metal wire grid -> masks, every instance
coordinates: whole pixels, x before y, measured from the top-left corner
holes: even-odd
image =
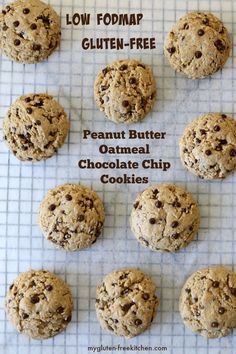
[[[236,339],[232,336],[219,340],[207,341],[184,328],[178,312],[178,299],[181,286],[188,275],[196,269],[211,264],[224,264],[234,268],[234,252],[236,189],[233,175],[222,182],[202,182],[182,169],[178,155],[178,140],[186,123],[202,113],[210,111],[222,111],[233,115],[235,108],[235,61],[234,50],[223,71],[206,80],[193,82],[173,73],[162,54],[164,37],[171,26],[186,11],[199,9],[212,11],[224,20],[231,33],[235,36],[236,5],[233,0],[210,1],[202,0],[133,0],[129,1],[121,0],[87,0],[80,3],[74,0],[53,0],[49,1],[62,17],[62,46],[47,62],[36,65],[21,65],[13,63],[3,56],[0,61],[0,115],[2,119],[11,102],[19,95],[29,92],[49,92],[59,100],[70,116],[71,128],[67,142],[55,157],[37,164],[19,162],[8,151],[3,142],[0,145],[0,288],[0,349],[4,354],[41,353],[88,353],[88,346],[140,344],[151,346],[167,346],[167,353],[227,353],[233,353]],[[198,238],[185,250],[174,255],[154,253],[140,247],[131,233],[129,226],[130,209],[135,196],[146,185],[102,185],[98,178],[104,171],[82,171],[77,166],[78,159],[89,156],[93,160],[113,160],[114,156],[100,156],[97,149],[103,141],[82,141],[82,130],[107,131],[129,130],[124,127],[116,126],[105,120],[94,104],[93,93],[94,78],[99,69],[116,58],[141,58],[154,69],[158,87],[158,99],[153,112],[141,123],[132,128],[142,131],[149,130],[167,131],[166,141],[150,141],[151,158],[171,161],[172,167],[168,172],[146,170],[134,172],[138,175],[148,175],[150,184],[163,181],[174,182],[185,187],[194,194],[200,204],[202,220]],[[54,271],[66,280],[72,289],[75,307],[72,322],[64,333],[45,341],[32,341],[25,337],[17,334],[4,317],[4,299],[7,288],[11,282],[20,272],[41,267]],[[91,249],[71,254],[56,250],[44,241],[37,225],[36,218],[39,204],[48,189],[67,181],[84,183],[96,190],[103,200],[106,208],[106,221],[103,235]],[[158,286],[158,292],[161,302],[158,314],[150,330],[128,342],[121,338],[114,337],[102,331],[97,321],[94,308],[95,288],[106,273],[123,266],[138,266],[151,275]],[[82,37],[123,37],[138,36],[157,37],[158,49],[153,51],[83,51],[80,46]],[[144,18],[139,27],[95,27],[94,15],[98,12],[143,12]],[[74,12],[91,12],[91,24],[87,26],[65,27],[65,14]],[[117,176],[123,172],[114,170],[107,173]],[[138,143],[123,141],[122,145]],[[132,157],[133,160],[141,161],[141,157]],[[131,157],[118,156],[125,161]],[[134,171],[124,171],[130,175]]]

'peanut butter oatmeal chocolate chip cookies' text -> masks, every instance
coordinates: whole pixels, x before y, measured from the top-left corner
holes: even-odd
[[[175,25],[169,33],[165,41],[164,50],[165,55],[169,61],[170,65],[178,72],[182,72],[190,78],[193,79],[201,79],[213,74],[222,68],[229,57],[231,45],[230,36],[225,26],[217,17],[210,13],[198,12],[191,12],[182,17]]]
[[[27,64],[37,63],[47,58],[56,48],[59,44],[61,35],[60,28],[60,18],[51,6],[39,0],[18,0],[5,7],[0,15],[0,51],[14,61]]]

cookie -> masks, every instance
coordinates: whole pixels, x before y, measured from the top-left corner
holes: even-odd
[[[178,72],[182,72],[183,73],[192,79],[201,79],[213,74],[222,68],[226,62],[230,54],[231,43],[229,34],[222,21],[212,14],[203,12],[191,12],[182,17],[174,26],[167,36],[164,45],[164,52],[171,66]]]
[[[232,329],[236,327],[236,273],[231,271],[224,267],[218,266],[199,270],[191,275],[186,282],[181,292],[180,299],[180,313],[183,319],[185,325],[193,331],[198,333],[203,336],[209,338],[219,338],[229,335]]]
[[[180,140],[180,155],[182,163],[189,171],[203,179],[221,179],[226,177],[230,173],[234,171],[236,167],[236,121],[230,117],[220,113],[209,113],[204,115],[203,115],[191,122],[186,128]]]
[[[152,110],[156,96],[156,83],[152,71],[144,64],[136,60],[121,60],[112,63],[102,70],[98,75],[95,81],[94,90],[95,99],[98,106],[101,111],[104,112],[107,118],[116,123],[124,123],[128,124],[132,123],[136,123],[143,120],[146,115]]]
[[[45,59],[55,50],[59,43],[61,35],[60,28],[60,18],[50,5],[38,0],[18,0],[5,7],[0,15],[0,51],[14,61],[27,64],[37,63]]]
[[[41,204],[39,209],[38,222],[41,229],[46,239],[53,243],[57,248],[69,251],[74,251],[89,247],[96,242],[97,239],[101,232],[105,217],[103,203],[95,192],[84,186],[73,184],[63,184],[49,191]]]
[[[138,195],[132,208],[130,220],[131,229],[139,242],[144,246],[149,248],[154,251],[161,251],[174,252],[188,245],[193,239],[198,231],[200,220],[199,208],[196,202],[193,198],[191,194],[182,188],[169,184],[159,184],[148,188]]]
[[[96,298],[96,302],[95,306],[98,319],[103,329],[107,330],[111,333],[118,336],[123,336],[127,338],[131,338],[138,335],[147,329],[151,324],[156,313],[159,302],[155,294],[156,287],[152,280],[143,272],[137,269],[133,269],[123,268],[115,271],[109,274],[104,278],[103,283],[97,287]]]
[[[49,95],[45,94],[29,94],[20,97],[11,105],[3,122],[3,134],[7,144],[10,149],[17,158],[23,161],[38,161],[52,157],[63,144],[66,138],[69,128],[69,122],[66,114],[62,106]]]
[[[50,338],[63,331],[71,320],[73,305],[73,301],[70,289],[64,281],[51,272],[43,270],[31,270],[24,273],[21,273],[10,287],[6,297],[5,307],[7,316],[9,320],[19,332],[38,340]]]

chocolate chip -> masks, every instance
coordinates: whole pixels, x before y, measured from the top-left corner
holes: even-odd
[[[203,19],[202,23],[206,25],[210,24],[209,23],[209,19],[207,17]]]
[[[175,207],[181,207],[181,203],[177,201],[176,201],[174,202],[173,202],[172,206]]]
[[[80,223],[81,222],[85,219],[84,216],[85,215],[79,215],[77,219]]]
[[[200,51],[196,51],[195,53],[195,57],[198,59],[202,57],[202,52]]]
[[[214,288],[218,288],[220,283],[218,282],[220,281],[213,281],[212,285]]]
[[[135,202],[134,206],[133,204],[134,209],[137,209],[139,205],[139,204],[138,200],[137,202]]]
[[[37,25],[34,23],[32,23],[30,27],[31,30],[33,30],[37,29]]]
[[[220,143],[223,145],[226,145],[227,144],[227,140],[226,139],[222,139],[221,141],[220,139]]]
[[[191,289],[187,288],[186,287],[185,292],[190,293],[191,293]]]
[[[149,246],[149,242],[142,237],[141,237],[138,239],[148,247]]]
[[[205,33],[205,32],[203,29],[199,29],[197,33],[198,33],[199,36],[203,36]]]
[[[223,52],[225,49],[225,45],[222,40],[219,39],[215,41],[214,44],[218,51]]]
[[[108,72],[109,71],[108,68],[106,68],[102,70],[103,75],[105,76]]]
[[[144,300],[148,300],[150,297],[151,296],[147,293],[144,293],[142,296],[142,297]]]
[[[68,193],[65,197],[67,201],[71,201],[72,200],[72,196],[69,194]]]
[[[212,154],[211,150],[206,150],[205,153],[208,157],[209,156]]]
[[[127,70],[128,66],[125,64],[124,64],[120,66],[119,70],[122,71],[123,71]]]
[[[32,295],[30,299],[31,303],[34,304],[38,303],[40,300],[38,295],[36,294],[34,295]]]
[[[235,296],[236,296],[236,288],[231,288],[230,290],[232,295]]]
[[[26,319],[30,316],[29,315],[23,312],[22,314],[22,318],[25,319]]]
[[[224,119],[228,117],[224,114],[223,114],[220,116]]]
[[[14,45],[17,46],[21,45],[19,44],[21,43],[19,39],[15,39],[14,41]]]
[[[230,154],[231,157],[235,157],[236,155],[236,150],[235,149],[231,149]]]
[[[3,31],[7,31],[8,30],[8,26],[6,25],[5,24],[2,28]]]
[[[149,221],[150,224],[154,225],[156,223],[156,219],[154,218],[150,218]]]
[[[39,126],[41,125],[41,121],[40,120],[36,120],[35,124]]]
[[[45,289],[48,291],[52,291],[53,287],[50,283],[49,285],[45,286]]]
[[[56,205],[55,204],[51,204],[48,209],[51,211],[54,211],[56,209]]]
[[[14,21],[13,23],[14,27],[18,27],[20,23],[19,21]]]
[[[134,322],[136,326],[140,326],[142,324],[142,320],[138,319],[137,318]]]
[[[147,104],[147,100],[143,98],[141,98],[141,105],[140,103],[141,108],[145,108]]]
[[[206,133],[207,132],[203,129],[200,129],[200,131],[201,135],[205,135]]]
[[[125,107],[125,108],[129,106],[129,101],[125,100],[122,102],[122,106]]]
[[[146,66],[143,64],[138,64],[137,67],[143,67],[141,68],[146,69]]]
[[[72,317],[73,316],[69,315],[66,320],[67,322],[71,322],[72,318]]]
[[[42,99],[38,99],[40,100],[33,105],[37,107],[42,107],[44,103]],[[48,119],[49,119],[49,118],[48,117]]]
[[[216,328],[219,326],[218,322],[212,322],[211,325],[211,327]]]
[[[39,44],[33,44],[32,49],[35,51],[40,51],[41,47],[41,45]]]
[[[188,23],[185,23],[183,28],[187,30],[189,29],[189,27]]]
[[[217,151],[222,151],[222,146],[221,145],[217,145],[215,149]]]
[[[213,130],[216,132],[220,131],[221,129],[219,125],[215,125],[217,126],[214,126]]]
[[[36,286],[36,284],[34,280],[30,282],[29,287],[31,287],[31,288],[35,286]]]
[[[5,15],[6,13],[6,11],[4,10],[2,10],[2,14]]]
[[[61,306],[59,307],[58,307],[56,311],[58,314],[62,314],[64,312],[64,308]]]
[[[172,234],[172,238],[177,239],[181,236],[180,235],[179,233],[174,233],[176,234]]]
[[[175,53],[176,49],[175,47],[170,47],[166,49],[168,50],[167,51],[171,54]]]
[[[224,307],[220,307],[218,310],[219,315],[220,314],[224,314],[226,310]]]
[[[127,288],[121,291],[121,295],[125,295],[129,293],[131,291],[129,290],[131,289]]]
[[[178,221],[174,221],[171,223],[171,227],[174,228],[178,227],[179,224]]]
[[[102,92],[103,91],[104,91],[108,89],[110,87],[106,85],[101,85],[100,87]]]
[[[155,206],[158,208],[162,208],[163,204],[162,202],[158,200],[157,202],[156,200]]]
[[[117,324],[119,321],[117,319],[113,319],[113,322]]]
[[[121,305],[122,312],[123,310],[126,314],[128,312],[131,307],[132,307],[134,303],[132,302],[133,303],[128,303],[122,306]]]
[[[30,97],[26,97],[25,100],[26,103],[28,103],[32,100],[31,99]]]
[[[11,284],[9,288],[11,290],[14,286],[14,284]]]
[[[137,82],[136,78],[132,77],[129,79],[129,82],[132,86],[132,84],[136,84]]]
[[[31,11],[27,8],[24,8],[23,10],[23,14],[29,14],[30,12]]]
[[[11,9],[11,8],[8,4],[5,8],[8,13]]]
[[[197,138],[196,137],[196,141],[199,145],[201,142],[201,140]]]
[[[32,114],[33,111],[31,107],[28,107],[26,110],[26,111],[28,114]]]
[[[159,191],[160,190],[156,189],[154,191],[153,189],[153,194],[154,198],[157,198],[157,193],[158,195]]]

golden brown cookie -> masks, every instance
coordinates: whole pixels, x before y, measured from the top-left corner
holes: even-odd
[[[156,96],[156,83],[151,69],[146,65],[136,60],[121,60],[112,63],[102,70],[97,76],[94,87],[94,93],[96,102],[101,111],[105,113],[106,117],[116,123],[124,123],[129,124],[141,121],[152,110]]]
[[[222,21],[212,14],[203,12],[190,12],[178,20],[167,36],[164,45],[164,52],[171,66],[178,72],[182,72],[190,78],[193,79],[201,79],[213,74],[222,68],[229,57],[231,45],[230,37],[228,32]]]
[[[39,62],[45,59],[55,50],[59,43],[61,35],[60,28],[60,18],[50,5],[38,0],[18,0],[7,5],[2,11],[0,15],[0,51],[12,60],[22,63],[30,64]]]

